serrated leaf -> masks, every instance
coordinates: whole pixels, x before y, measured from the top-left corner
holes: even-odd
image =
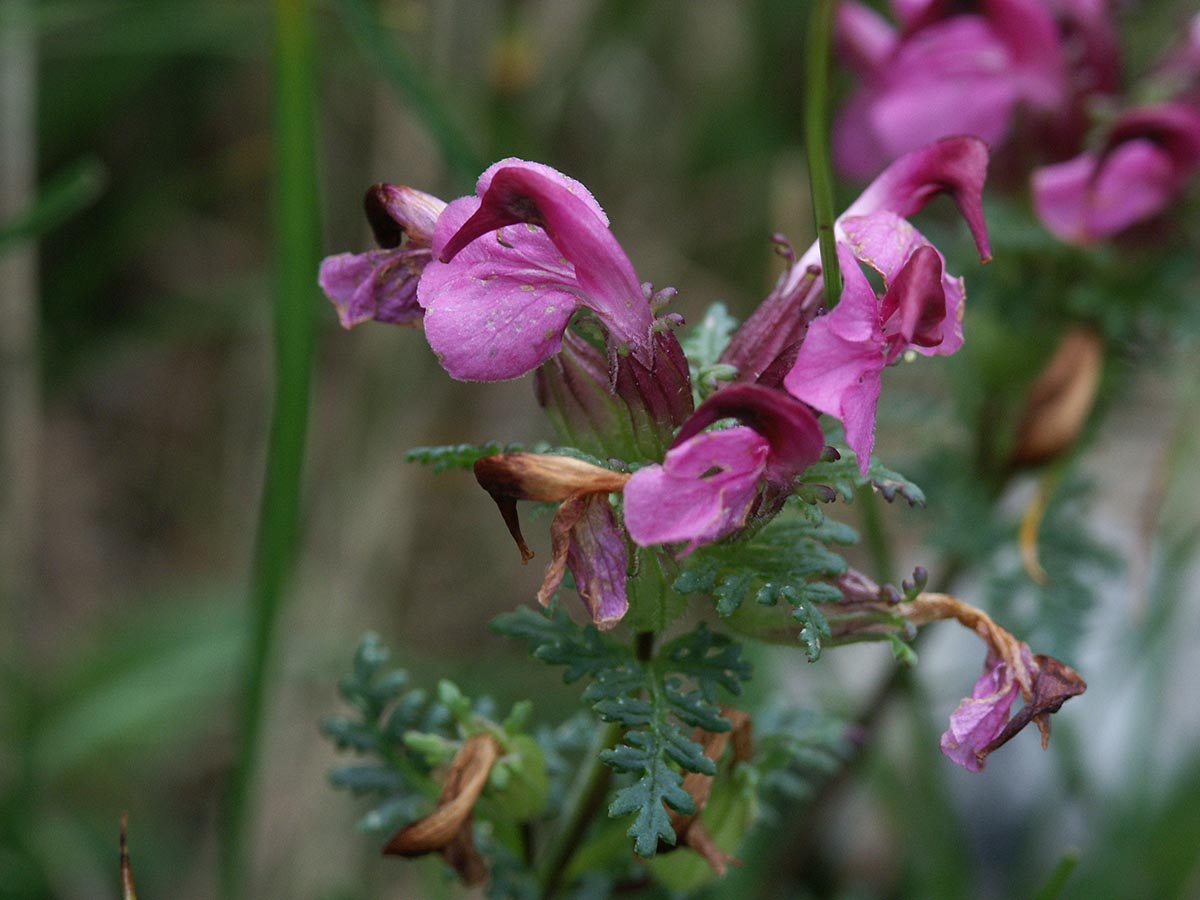
[[[566,683],[571,683],[587,675],[610,669],[631,657],[630,650],[607,639],[591,625],[580,629],[560,607],[546,613],[523,607],[513,612],[502,614],[493,619],[491,626],[497,633],[525,641],[534,657],[549,664],[566,666],[563,677]]]
[[[419,447],[410,449],[405,455],[406,461],[432,466],[435,474],[451,469],[471,469],[476,461],[484,457],[503,452],[517,452],[523,449],[519,444],[502,444],[497,441],[490,441],[481,445],[465,444]]]
[[[369,726],[341,717],[328,717],[320,723],[320,729],[323,734],[333,740],[339,749],[344,750],[349,749],[361,753],[366,753],[380,750],[380,745],[377,735]]]
[[[330,782],[334,787],[347,789],[356,794],[361,794],[373,792],[388,794],[394,793],[402,788],[402,780],[396,772],[381,765],[368,764],[342,766],[332,769],[328,776]]]
[[[703,317],[680,342],[690,364],[697,370],[714,366],[728,344],[738,323],[722,302],[716,302],[711,304]]]
[[[806,654],[810,662],[814,662],[819,658],[822,646],[822,641],[831,638],[831,632],[827,619],[815,604],[806,597],[793,597],[792,602],[796,604],[796,608],[793,612],[793,617],[803,625],[801,637],[807,647]]]
[[[829,637],[829,625],[816,605],[841,600],[841,591],[828,581],[846,571],[846,561],[826,544],[850,544],[858,537],[852,529],[827,519],[819,509],[802,503],[795,515],[778,518],[749,540],[727,545],[711,545],[698,549],[688,561],[688,567],[675,584],[676,590],[686,594],[705,588],[716,600],[716,610],[722,616],[732,615],[751,595],[759,605],[773,606],[782,598],[798,608],[797,618],[802,624],[801,636],[809,659],[814,661],[819,655],[822,641]]]
[[[925,506],[926,499],[922,489],[910,480],[872,458],[865,478],[859,470],[856,455],[850,450],[839,450],[839,458],[835,460],[823,460],[813,465],[800,476],[800,482],[807,485],[822,484],[831,487],[843,501],[852,502],[857,490],[869,484],[889,502],[900,496],[911,505]]]

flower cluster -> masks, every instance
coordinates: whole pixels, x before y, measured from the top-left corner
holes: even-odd
[[[516,159],[498,161],[479,177],[475,194],[444,203],[414,189],[380,184],[367,193],[367,213],[382,249],[328,258],[319,278],[346,328],[370,319],[421,326],[440,365],[456,380],[498,381],[536,372],[537,397],[565,442],[593,456],[593,463],[569,455],[509,453],[484,457],[475,464],[476,478],[495,500],[525,562],[531,557],[518,520],[517,501],[558,503],[551,530],[552,553],[538,599],[548,605],[569,573],[593,624],[612,629],[629,612],[640,552],[681,559],[701,547],[761,527],[780,512],[808,469],[826,453],[820,413],[840,419],[863,476],[868,471],[884,369],[910,351],[927,356],[953,354],[963,344],[964,284],[946,271],[945,257],[907,219],[938,194],[949,194],[965,219],[984,262],[991,257],[981,200],[989,153],[979,138],[959,136],[916,147],[889,165],[837,219],[834,238],[846,286],[839,304],[827,310],[817,245],[794,259],[757,311],[734,334],[721,358],[731,376],[704,397],[691,382],[687,358],[673,331],[682,318],[665,310],[675,292],[642,283],[598,202],[581,183],[545,165]],[[1042,65],[1027,54],[1029,91],[1041,97]],[[1031,701],[1033,664],[1012,675]],[[1011,702],[1010,677],[996,665],[990,675]],[[996,33],[1009,34],[1003,11],[1013,4],[997,4]],[[946,749],[957,760],[960,746],[980,744],[975,737]],[[875,288],[866,270],[875,272],[883,289]]]
[[[976,135],[1000,151],[1004,174],[1028,184],[1035,212],[1046,229],[1063,242],[1083,246],[1112,237],[1165,211],[1200,166],[1200,15],[1191,21],[1183,40],[1150,75],[1131,88],[1123,87],[1116,30],[1105,0],[980,0],[976,3],[953,4],[929,0],[892,2],[898,25],[852,0],[840,4],[837,25],[843,56],[861,80],[835,125],[835,154],[842,172],[863,179],[905,152],[936,138],[962,133]]]

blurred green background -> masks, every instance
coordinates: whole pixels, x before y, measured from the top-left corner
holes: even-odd
[[[233,771],[252,564],[273,396],[272,283],[316,319],[317,334],[297,558],[269,667],[260,774],[249,782],[251,897],[328,898],[460,896],[429,864],[379,859],[375,840],[353,830],[362,806],[324,782],[335,755],[315,724],[338,707],[334,685],[362,631],[378,630],[418,681],[446,676],[506,703],[533,692],[548,721],[572,709],[575,693],[485,629],[491,615],[533,598],[541,566],[522,568],[489,499],[463,472],[438,476],[402,460],[412,445],[549,438],[527,382],[466,386],[444,377],[418,332],[375,326],[344,333],[309,275],[296,292],[272,250],[288,223],[269,201],[280,182],[279,87],[270,58],[281,16],[251,0],[0,0],[0,311],[3,462],[0,593],[0,897],[117,898],[116,829],[124,811],[142,900],[217,896],[223,798]],[[888,716],[855,776],[777,830],[783,845],[768,879],[757,869],[709,892],[712,897],[968,898],[1035,897],[1066,853],[1080,855],[1061,897],[1200,898],[1200,714],[1189,687],[1200,680],[1198,390],[1192,311],[1114,361],[1099,425],[1073,470],[1088,487],[1054,508],[1096,543],[1064,549],[1063,565],[1091,587],[1047,612],[1016,588],[1004,595],[1015,628],[1047,615],[1091,689],[1058,719],[1049,755],[1027,734],[971,777],[936,753],[936,733],[978,671],[977,647],[954,633],[926,643],[917,682]],[[366,249],[370,241],[359,198],[372,181],[404,182],[450,199],[468,191],[485,164],[510,154],[546,162],[582,180],[601,201],[643,279],[680,288],[677,310],[693,321],[717,298],[744,317],[781,269],[767,239],[778,230],[802,248],[812,237],[800,114],[806,3],[778,0],[639,3],[590,0],[326,0],[313,7],[318,195],[321,253]],[[1017,484],[995,511],[959,485],[971,469],[952,454],[930,465],[928,451],[966,444],[961,411],[979,405],[968,359],[952,370],[935,363],[893,375],[879,454],[927,487],[929,510],[888,509],[902,562],[934,564],[938,529],[988,543],[959,592],[982,605],[1013,566],[1015,522],[1032,486]],[[787,655],[760,654],[758,688],[852,718],[891,660],[880,648],[854,648],[809,667]],[[1008,340],[987,292],[1006,279],[1002,255],[986,276],[963,244],[951,270],[980,280],[980,318],[967,314],[968,343]],[[1188,4],[1159,4],[1127,14],[1132,69],[1160,47]],[[1195,226],[1174,236],[1176,258],[1195,261]],[[1181,278],[1180,307],[1196,303],[1194,265]]]

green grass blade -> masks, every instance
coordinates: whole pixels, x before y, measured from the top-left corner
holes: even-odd
[[[436,96],[431,86],[404,52],[389,37],[386,29],[368,0],[338,0],[336,7],[348,31],[365,56],[396,91],[433,138],[446,161],[459,177],[471,184],[485,166],[466,138],[445,112],[445,107]]]
[[[253,829],[253,790],[262,735],[267,684],[279,617],[294,562],[300,529],[300,498],[311,381],[315,319],[315,281],[319,258],[315,113],[316,98],[314,40],[309,0],[273,0],[274,51],[272,96],[274,185],[272,203],[274,254],[275,395],[253,576],[249,634],[240,721],[241,745],[230,791],[223,872],[225,898],[240,896],[246,887],[246,861],[252,857],[249,844]]]

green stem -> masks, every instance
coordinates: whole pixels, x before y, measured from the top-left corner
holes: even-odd
[[[537,870],[543,900],[549,900],[557,889],[572,857],[596,814],[602,807],[613,771],[601,761],[601,752],[614,746],[621,736],[622,728],[618,723],[610,723],[598,736],[589,752],[587,767],[581,771],[566,807],[570,812],[569,817],[550,843]]]
[[[275,393],[253,573],[250,624],[239,722],[241,744],[228,799],[222,874],[225,898],[239,897],[246,889],[246,868],[253,831],[253,789],[258,767],[269,672],[285,590],[294,565],[300,527],[300,497],[312,371],[315,317],[315,275],[319,260],[319,226],[315,126],[315,64],[311,12],[308,0],[273,0],[273,85],[272,100],[274,183],[273,187],[274,269]]]
[[[874,576],[880,584],[893,584],[895,564],[883,517],[879,498],[870,487],[866,486],[858,491],[857,504],[861,511],[865,542],[874,570]]]
[[[829,69],[834,0],[815,0],[809,22],[806,43],[805,142],[812,198],[824,280],[826,303],[830,310],[836,306],[842,290],[842,279],[836,253],[832,163],[829,124]]]

